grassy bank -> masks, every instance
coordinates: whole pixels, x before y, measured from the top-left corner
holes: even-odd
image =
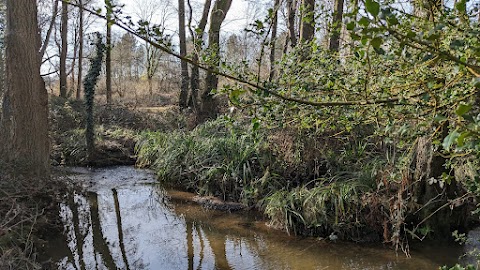
[[[412,151],[398,151],[392,156],[393,150],[385,151],[382,145],[372,140],[372,136],[356,137],[350,134],[337,138],[327,136],[297,133],[283,129],[253,130],[251,125],[233,121],[226,117],[199,126],[192,131],[158,132],[145,132],[141,134],[137,148],[138,159],[137,165],[154,169],[160,181],[204,195],[212,195],[227,200],[240,202],[259,209],[269,217],[271,225],[296,234],[345,239],[360,242],[384,242],[391,243],[398,248],[404,248],[409,239],[417,240],[432,237],[450,237],[453,229],[465,230],[467,225],[474,218],[468,212],[474,205],[471,195],[461,183],[455,184],[455,192],[465,200],[455,206],[455,201],[447,201],[446,206],[442,206],[448,191],[453,185],[444,184],[445,191],[439,193],[435,201],[422,202],[416,198],[416,194],[425,194],[424,190],[420,191],[422,183],[414,180],[414,175],[422,172],[417,168],[420,158]],[[425,189],[437,188],[443,183],[431,182]],[[433,227],[440,219],[443,226]],[[451,211],[441,212],[448,205]]]

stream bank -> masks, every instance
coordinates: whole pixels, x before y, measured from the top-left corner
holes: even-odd
[[[112,167],[99,169],[74,168],[69,170],[71,179],[85,187],[86,193],[74,192],[68,195],[61,207],[61,217],[64,224],[64,233],[49,243],[49,254],[52,258],[50,269],[326,269],[435,269],[442,265],[454,265],[463,251],[461,246],[424,245],[411,247],[412,258],[408,258],[380,245],[370,244],[356,244],[290,236],[283,232],[267,227],[266,222],[261,216],[252,212],[228,212],[205,209],[191,200],[192,194],[165,189],[158,185],[154,177],[150,172],[129,167]]]

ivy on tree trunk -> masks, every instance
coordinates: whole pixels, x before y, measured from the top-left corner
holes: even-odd
[[[85,134],[86,138],[87,154],[87,162],[92,164],[94,152],[94,124],[93,111],[95,91],[95,87],[99,77],[102,67],[103,58],[106,47],[103,42],[100,34],[97,33],[96,51],[96,55],[91,61],[91,65],[87,75],[84,81],[85,100],[86,114],[86,130]]]

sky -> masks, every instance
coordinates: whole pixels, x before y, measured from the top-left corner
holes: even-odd
[[[132,18],[138,18],[137,14],[142,10],[149,9],[144,6],[153,6],[157,3],[161,3],[156,12],[156,20],[157,24],[162,16],[162,9],[165,8],[169,13],[169,19],[166,25],[169,31],[176,32],[178,28],[178,2],[174,0],[119,0],[119,2],[125,5],[123,9],[124,14],[132,16]],[[222,32],[227,33],[234,33],[243,30],[249,22],[249,15],[254,15],[249,12],[249,8],[252,4],[245,0],[233,0],[231,7],[222,26]],[[194,21],[191,23],[195,25],[195,21],[200,19],[204,1],[192,0],[193,15]],[[186,3],[185,7],[188,15],[188,5]],[[188,16],[186,19],[186,23],[188,23]],[[170,1],[170,4],[165,2]],[[211,5],[213,6],[213,0]]]

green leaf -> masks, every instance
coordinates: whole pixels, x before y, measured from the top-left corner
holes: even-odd
[[[373,0],[366,0],[365,4],[367,11],[371,14],[376,18],[378,15],[380,11],[380,4]]]
[[[361,25],[366,27],[370,24],[370,20],[368,19],[369,18],[363,17],[358,21],[359,25]]]
[[[463,131],[457,139],[457,142],[458,146],[462,147],[464,145],[465,139],[469,137],[472,134],[468,131],[465,131],[464,133]]]
[[[379,37],[374,37],[376,38],[373,38],[370,42],[371,45],[376,49],[378,49],[383,43],[383,39]]]
[[[446,137],[445,138],[442,144],[443,148],[447,151],[451,151],[450,150],[452,146],[456,141],[457,139],[460,135],[457,130],[455,130],[452,132]]]
[[[434,117],[434,121],[440,123],[446,120],[448,120],[446,119],[448,118],[443,115],[437,115]]]
[[[459,116],[462,116],[468,112],[472,109],[472,105],[468,104],[460,104],[457,109],[455,113]]]
[[[348,23],[347,22],[346,29],[350,31],[354,29],[355,27],[355,22],[352,21]]]

